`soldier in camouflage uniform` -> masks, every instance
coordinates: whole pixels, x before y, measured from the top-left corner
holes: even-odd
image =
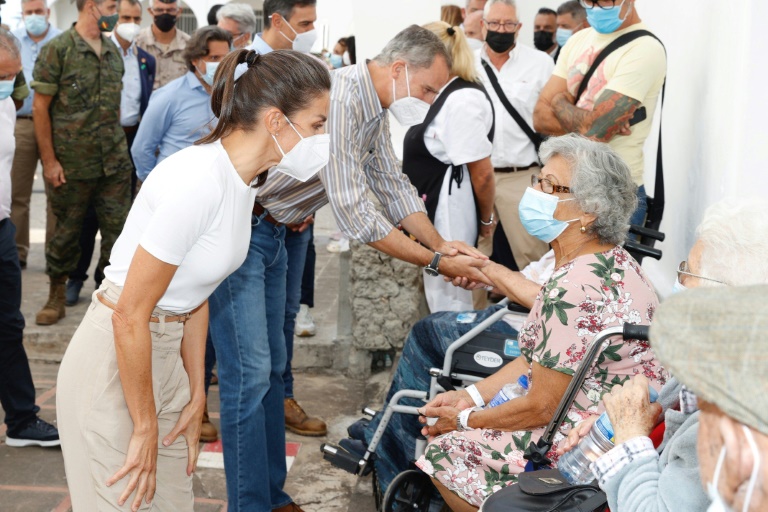
[[[62,33],[43,47],[34,68],[32,86],[36,93],[33,104],[35,130],[46,180],[53,186],[51,202],[57,220],[56,231],[46,247],[46,270],[51,282],[50,295],[47,303],[37,315],[36,322],[40,325],[52,325],[65,315],[64,299],[66,278],[76,267],[80,253],[79,238],[87,208],[92,203],[96,211],[102,237],[98,272],[102,271],[108,263],[113,244],[120,233],[130,207],[130,174],[132,170],[125,136],[119,121],[119,113],[124,66],[122,58],[112,40],[101,33],[111,31],[117,21],[116,0],[77,0],[79,15],[75,26]]]

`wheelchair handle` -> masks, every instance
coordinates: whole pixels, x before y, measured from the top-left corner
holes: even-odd
[[[630,227],[629,231],[642,237],[651,239],[663,242],[665,239],[665,234],[659,231],[641,226],[632,224]]]
[[[636,325],[625,323],[623,327],[623,338],[626,340],[634,339],[642,341],[649,341],[649,325]]]
[[[636,253],[640,255],[650,257],[659,260],[661,259],[663,254],[661,250],[657,249],[629,240],[624,242],[624,247],[627,251]]]

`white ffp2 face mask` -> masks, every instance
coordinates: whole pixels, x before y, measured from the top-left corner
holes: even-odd
[[[279,162],[274,169],[304,183],[314,176],[324,167],[328,164],[330,153],[330,134],[320,134],[305,138],[296,129],[290,120],[286,117],[289,124],[301,139],[291,150],[285,153],[274,135],[271,135],[283,157]]]
[[[713,477],[713,481],[707,484],[707,492],[709,497],[712,502],[708,508],[708,512],[732,512],[733,510],[724,500],[719,491],[718,486],[720,475],[726,454],[726,447],[723,445],[717,461]],[[742,512],[748,512],[749,510],[752,497],[759,475],[761,463],[761,454],[752,434],[748,427],[741,425],[753,456],[753,468],[747,486],[746,494],[743,503]]]
[[[283,37],[292,42],[292,50],[304,53],[309,53],[317,40],[317,31],[314,29],[301,33],[296,32],[287,20],[283,18],[286,24],[295,35],[295,38],[292,40],[287,36],[281,32],[280,33]]]
[[[423,123],[431,106],[422,100],[411,96],[408,69],[407,64],[405,67],[405,74],[408,96],[400,99],[396,99],[396,83],[394,77],[392,81],[393,85],[393,101],[389,108],[390,111],[400,124],[405,127],[410,127]]]
[[[141,29],[139,25],[134,23],[119,23],[116,28],[116,33],[123,39],[127,41],[132,43],[137,36]]]

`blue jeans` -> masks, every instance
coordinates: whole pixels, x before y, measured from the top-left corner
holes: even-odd
[[[484,310],[478,311],[474,322],[465,324],[457,322],[458,312],[442,312],[429,315],[415,324],[407,337],[395,375],[385,401],[387,405],[395,393],[403,389],[429,391],[430,383],[429,369],[433,367],[442,367],[446,350],[448,346],[497,311],[499,307],[494,305]],[[376,475],[380,488],[383,493],[397,474],[408,469],[415,453],[415,438],[420,435],[422,426],[415,415],[401,414],[394,414],[381,439],[376,451],[377,458],[375,462]],[[498,321],[486,330],[490,332],[504,333],[516,338],[518,333],[504,321]],[[366,430],[366,443],[370,442],[383,415],[377,414]],[[419,399],[403,399],[399,404],[420,407],[424,405]]]
[[[284,392],[282,376],[286,363],[286,345],[283,333],[285,314],[287,260],[285,244],[285,228],[273,226],[262,217],[252,216],[252,232],[247,258],[241,267],[224,281],[210,297],[210,331],[218,360],[221,407],[221,425],[229,512],[249,511],[264,512],[289,504],[292,500],[283,490],[287,472],[285,457]]]
[[[638,207],[631,216],[629,223],[632,225],[644,226],[647,213],[647,197],[644,185],[641,185],[637,190]]]
[[[301,233],[286,230],[285,245],[287,253],[287,270],[284,334],[287,355],[287,359],[283,374],[283,378],[286,398],[293,398],[294,394],[293,385],[294,380],[291,365],[294,342],[295,319],[300,307],[300,302],[302,291],[302,283],[308,246],[312,237],[312,230],[308,229]]]
[[[300,304],[306,305],[310,308],[314,308],[315,267],[316,263],[316,255],[313,232],[313,225],[309,225],[310,237],[307,248],[307,252],[301,287],[301,293]]]

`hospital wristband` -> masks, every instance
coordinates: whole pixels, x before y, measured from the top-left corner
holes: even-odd
[[[459,431],[467,431],[476,430],[468,426],[468,418],[471,413],[480,409],[476,408],[469,408],[463,410],[459,412],[457,419],[457,426]]]
[[[474,384],[469,386],[465,389],[470,396],[474,402],[475,406],[479,407],[483,407],[486,405],[484,400],[482,396]]]

